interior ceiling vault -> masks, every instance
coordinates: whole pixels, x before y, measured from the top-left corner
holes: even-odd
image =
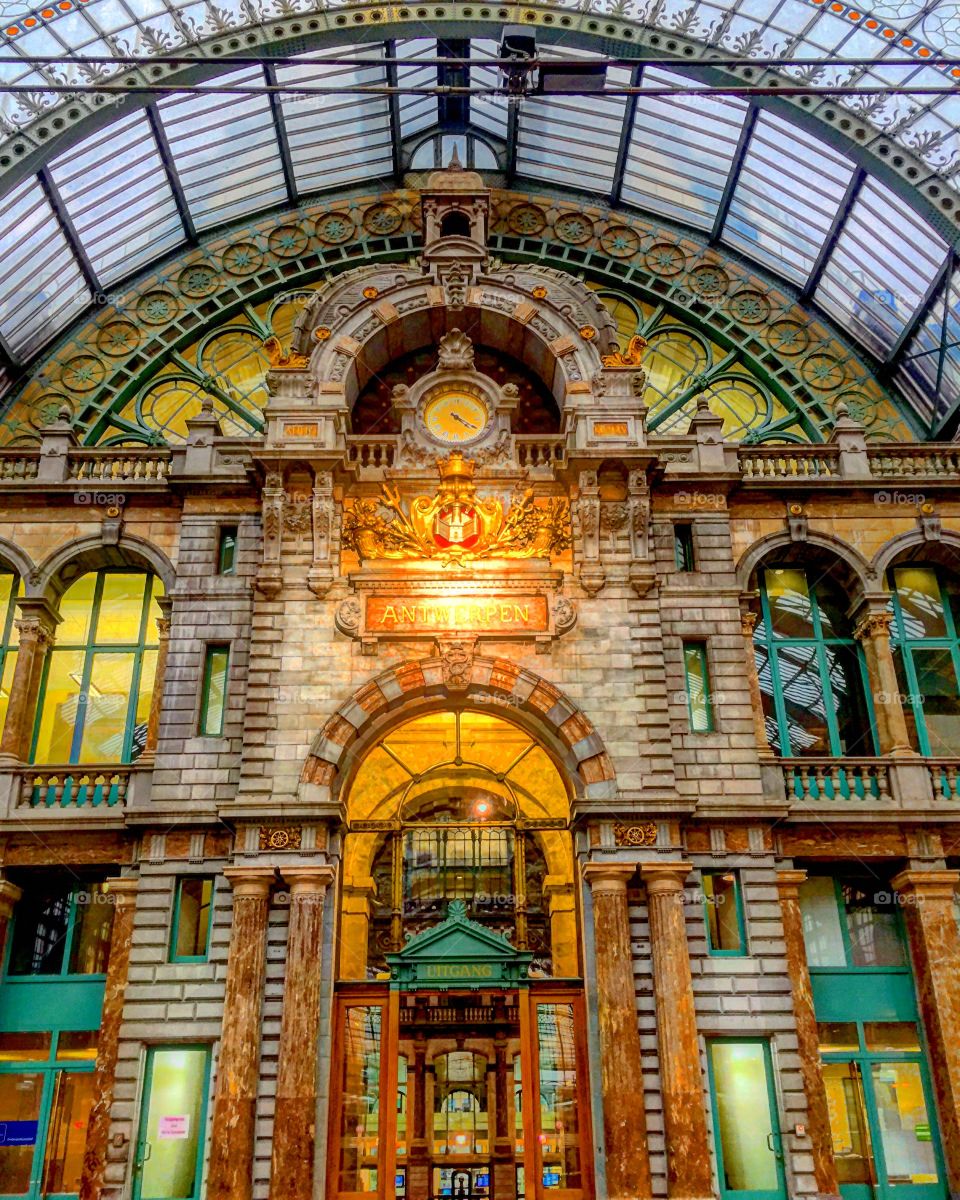
[[[960,411],[960,313],[955,186],[960,164],[957,95],[770,98],[688,94],[697,79],[759,82],[776,78],[762,65],[721,72],[717,57],[857,58],[862,65],[790,68],[786,74],[818,86],[950,86],[960,69],[936,56],[960,51],[960,4],[883,4],[871,12],[798,0],[767,4],[761,20],[743,0],[709,4],[602,4],[487,7],[444,5],[385,11],[366,5],[298,6],[283,0],[261,9],[255,0],[174,4],[172,0],[65,0],[59,7],[11,15],[0,45],[0,82],[17,85],[107,79],[206,80],[211,87],[281,85],[282,94],[154,94],[140,90],[101,105],[102,97],[6,93],[0,114],[7,137],[0,153],[6,219],[0,239],[5,269],[0,285],[0,362],[9,390],[73,324],[116,300],[130,280],[241,222],[365,186],[392,186],[447,159],[452,147],[496,184],[555,191],[573,188],[596,204],[654,215],[709,240],[718,251],[755,262],[817,316],[827,318],[855,342],[928,438],[953,437]],[[544,53],[555,57],[636,56],[637,64],[610,67],[608,82],[677,89],[671,96],[535,97],[511,107],[502,96],[351,95],[357,86],[429,87],[467,79],[472,87],[495,87],[496,70],[480,61],[465,72],[436,58],[491,58],[501,23],[524,15],[539,27]],[[38,66],[24,56],[175,54],[187,46],[206,60],[189,74],[176,67]],[[231,54],[281,59],[240,65],[209,60]],[[322,58],[363,57],[362,66],[323,63]],[[296,92],[315,85],[335,89],[326,96]]]

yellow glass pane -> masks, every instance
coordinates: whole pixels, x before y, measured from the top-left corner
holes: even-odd
[[[16,663],[18,655],[17,650],[10,650],[3,655],[2,668],[0,675],[0,731],[5,721]]]
[[[232,397],[239,396],[260,410],[264,407],[267,397],[265,382],[266,372],[269,368],[269,359],[259,335],[251,330],[249,334],[238,330],[230,330],[215,337],[205,346],[200,364],[201,369],[213,376],[220,387]]]
[[[157,622],[163,618],[163,613],[157,599],[165,595],[165,589],[162,579],[158,576],[154,576],[151,581],[152,585],[151,598],[145,634],[145,645],[157,644],[159,636],[159,628]]]
[[[41,764],[68,763],[74,730],[81,708],[80,697],[84,656],[81,651],[58,649],[51,652],[34,761]]]
[[[142,1169],[140,1200],[184,1200],[195,1195],[197,1162],[203,1131],[199,1125],[203,1109],[207,1062],[206,1048],[159,1048],[153,1050],[142,1139],[152,1147]]]
[[[83,645],[87,640],[97,577],[95,571],[84,575],[67,589],[60,600],[59,613],[61,620],[56,632],[56,641],[58,646]]]
[[[132,675],[135,657],[133,653],[99,653],[94,656],[90,679],[79,762],[85,763],[116,763],[122,760],[124,737],[131,690]]]
[[[701,340],[681,329],[668,329],[652,335],[642,360],[648,373],[648,388],[662,397],[670,398],[683,388],[691,376],[704,370],[711,364],[707,350]],[[655,411],[656,406],[650,396],[651,411]]]
[[[143,609],[144,589],[150,577],[142,573],[108,573],[104,575],[101,603],[94,640],[98,644],[135,644],[139,643]]]
[[[13,593],[13,588],[15,576],[11,573],[0,573],[0,620],[4,620],[8,612]]]
[[[149,717],[156,672],[157,658],[157,650],[148,650],[143,653],[135,717],[135,739],[141,728],[145,731]]]

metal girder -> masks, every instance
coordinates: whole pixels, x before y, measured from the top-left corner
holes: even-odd
[[[511,96],[508,101],[508,109],[505,174],[508,187],[516,180],[520,105],[520,98]]]
[[[396,41],[390,38],[384,44],[384,51],[387,61],[385,67],[387,84],[391,89],[388,99],[388,106],[391,135],[391,150],[394,176],[398,183],[402,182],[403,168],[401,115],[399,95],[395,90],[399,85],[399,78],[397,62],[392,60],[396,60]]]
[[[171,149],[156,102],[152,100],[146,107],[145,111],[156,143],[165,174],[172,192],[179,216],[184,228],[186,240],[193,245],[198,244],[198,234],[191,214],[182,182],[179,176]]]
[[[282,110],[282,101],[279,93],[271,91],[269,98],[271,113],[275,129],[286,189],[290,205],[295,208],[299,198],[295,172]],[[267,85],[277,87],[277,77],[276,66],[271,63],[264,63],[263,69]]]
[[[867,172],[862,168],[858,168],[854,173],[840,203],[828,234],[820,250],[806,283],[800,293],[800,302],[805,303],[811,300],[819,284],[827,264],[840,236],[859,193],[867,178]]]
[[[103,295],[104,290],[91,261],[81,241],[62,197],[54,181],[49,167],[45,166],[37,173],[41,187],[53,210],[62,232],[75,259],[86,283],[95,298]]]
[[[750,105],[743,123],[737,145],[719,203],[710,237],[711,246],[717,244],[720,240],[732,200],[739,181],[752,137],[759,115],[759,108],[755,105]]]
[[[634,126],[639,97],[631,94],[625,104],[612,187],[609,199],[610,206],[615,206],[620,202],[623,186],[623,182]],[[642,80],[643,64],[634,67],[631,74],[631,86],[640,86]]]
[[[884,365],[886,370],[892,373],[895,369],[905,348],[909,343],[931,310],[950,271],[952,254],[948,254],[928,288],[921,302],[908,321],[888,354]]]

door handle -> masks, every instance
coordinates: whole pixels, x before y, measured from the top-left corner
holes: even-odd
[[[773,1154],[778,1161],[783,1161],[782,1143],[781,1136],[779,1132],[770,1131],[766,1136],[766,1142],[768,1150]]]
[[[150,1158],[152,1153],[152,1144],[145,1141],[142,1145],[141,1152],[137,1159],[135,1166],[135,1170],[139,1172]]]

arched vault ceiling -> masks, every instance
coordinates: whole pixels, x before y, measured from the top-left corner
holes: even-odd
[[[419,245],[419,194],[409,189],[338,198],[263,217],[172,258],[162,268],[145,275],[76,327],[36,366],[25,386],[14,394],[0,430],[2,441],[27,441],[66,404],[84,442],[143,440],[149,436],[140,406],[162,372],[172,373],[195,391],[206,390],[225,411],[240,412],[214,357],[205,368],[202,355],[188,361],[186,348],[201,345],[214,330],[234,329],[236,338],[260,345],[274,331],[288,341],[291,318],[284,329],[271,324],[269,299],[316,286],[333,273],[378,262],[410,260]],[[832,425],[841,400],[866,424],[871,438],[894,440],[916,437],[916,424],[905,423],[869,363],[829,322],[812,317],[778,281],[747,263],[672,225],[571,197],[516,190],[493,190],[490,226],[491,253],[502,262],[524,261],[584,275],[593,284],[637,298],[656,323],[676,315],[686,326],[700,327],[731,371],[758,379],[774,403],[793,415],[786,436],[819,441]],[[710,382],[694,376],[676,404],[687,403]]]
[[[287,86],[422,85],[446,81],[446,70],[417,63],[441,52],[490,55],[505,20],[536,25],[546,52],[563,56],[603,54],[636,58],[636,68],[611,68],[610,82],[686,88],[697,77],[713,82],[848,84],[960,85],[960,69],[938,63],[937,53],[960,51],[960,6],[904,0],[867,11],[815,0],[714,0],[710,5],[667,0],[578,0],[577,4],[383,6],[288,0],[69,0],[15,16],[8,0],[9,21],[0,37],[0,80],[9,85],[74,84],[117,77],[133,90],[116,101],[79,93],[60,103],[48,93],[7,94],[0,174],[5,172],[4,277],[0,283],[0,366],[13,383],[60,332],[155,265],[243,221],[356,187],[400,186],[433,149],[445,155],[441,132],[465,129],[437,96],[146,95],[141,84],[198,81],[257,88],[274,79]],[[958,227],[958,96],[779,97],[538,98],[510,111],[499,97],[473,97],[466,113],[466,154],[496,182],[536,187],[576,186],[595,203],[656,214],[770,270],[809,307],[844,328],[926,436],[952,436],[960,393],[960,277],[954,281]],[[189,73],[161,62],[116,74],[111,66],[33,66],[23,55],[155,56],[188,52],[204,62]],[[762,66],[722,67],[729,57],[862,58],[868,66],[796,68],[777,78]],[[226,65],[228,57],[318,53],[368,56],[362,69],[311,63]],[[474,86],[493,85],[495,72],[477,65],[471,73]]]

